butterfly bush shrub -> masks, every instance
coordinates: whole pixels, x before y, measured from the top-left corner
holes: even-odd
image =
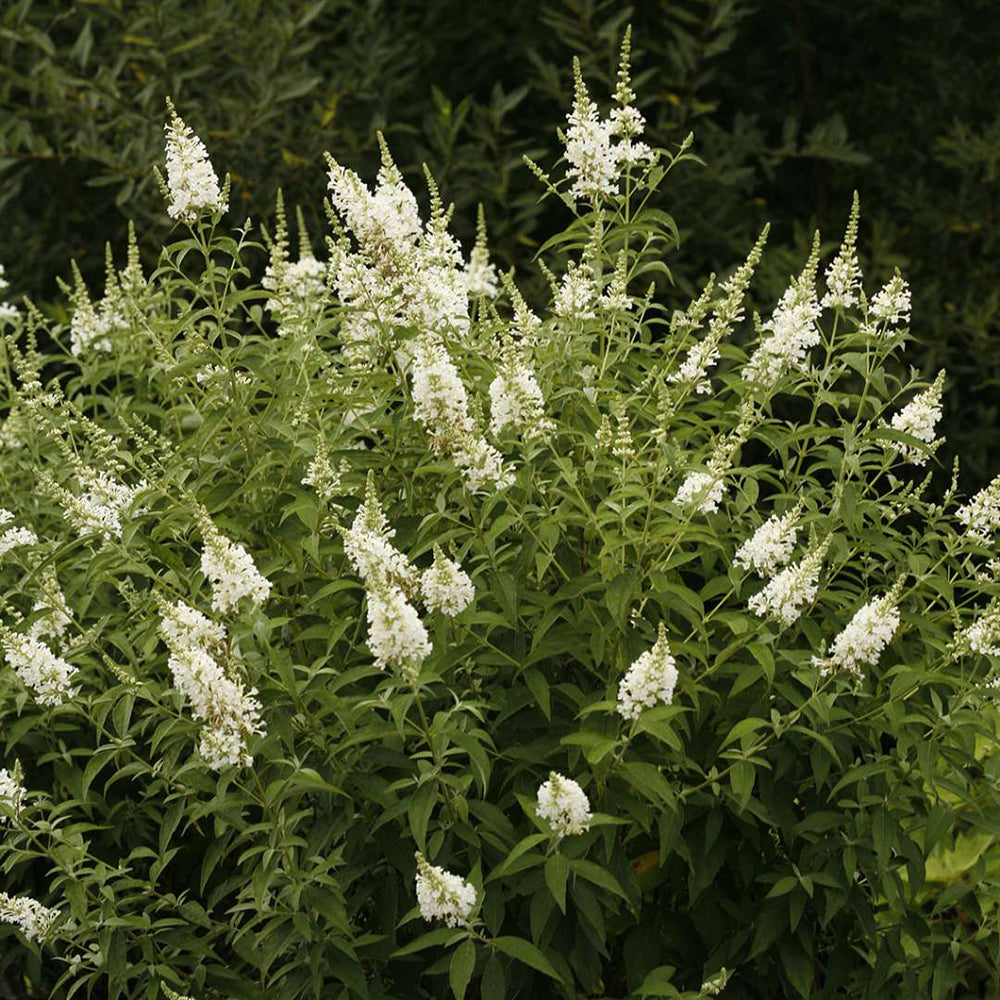
[[[905,364],[911,294],[902,276],[868,289],[858,263],[859,205],[856,199],[839,249],[819,241],[763,317],[747,306],[766,231],[727,276],[713,277],[686,310],[667,312],[658,299],[680,236],[660,202],[670,174],[692,151],[649,148],[631,87],[627,36],[609,113],[578,74],[559,164],[529,163],[544,195],[564,204],[569,224],[521,266],[547,276],[550,300],[530,304],[490,260],[485,217],[471,248],[449,235],[450,214],[429,174],[423,209],[385,146],[374,182],[330,160],[325,249],[279,203],[269,229],[226,228],[230,183],[171,105],[161,186],[175,225],[153,274],[144,273],[132,238],[123,263],[110,251],[102,299],[74,277],[70,326],[52,324],[28,301],[3,305],[0,677],[0,974],[15,990],[118,998],[701,997],[969,996],[997,981],[995,837],[1000,814],[994,668],[1000,649],[1000,479],[971,498],[934,462],[944,374],[929,382]]]

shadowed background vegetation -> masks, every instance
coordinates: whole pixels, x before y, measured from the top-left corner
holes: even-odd
[[[15,0],[0,12],[0,255],[14,288],[44,305],[56,296],[55,279],[75,256],[89,281],[100,286],[106,239],[122,254],[127,218],[157,247],[168,223],[150,168],[162,159],[163,95],[172,94],[183,116],[206,141],[216,167],[234,176],[233,217],[269,218],[279,185],[322,233],[323,150],[368,176],[376,164],[375,130],[385,130],[397,160],[415,187],[425,161],[456,208],[455,231],[469,244],[473,236],[476,200],[484,199],[496,259],[509,263],[517,241],[547,230],[536,186],[521,157],[549,147],[570,98],[572,54],[580,54],[588,80],[613,83],[617,41],[625,21],[633,22],[639,97],[654,144],[676,144],[690,130],[706,166],[689,165],[673,179],[666,197],[685,238],[683,249],[670,263],[677,284],[660,292],[683,303],[697,282],[743,255],[764,220],[772,223],[771,247],[757,291],[771,297],[805,254],[813,223],[831,246],[839,240],[853,188],[863,196],[863,260],[873,282],[903,267],[914,288],[914,329],[923,370],[950,369],[942,462],[961,452],[968,489],[990,478],[1000,439],[995,395],[1000,373],[995,209],[1000,123],[995,104],[1000,72],[994,53],[1000,14],[985,0],[866,1],[831,4],[822,0],[664,0],[634,4],[581,0],[469,4],[461,0],[80,0]]]

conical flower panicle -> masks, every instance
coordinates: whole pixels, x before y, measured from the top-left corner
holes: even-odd
[[[173,218],[189,224],[195,223],[201,216],[225,212],[228,206],[224,193],[220,189],[218,178],[212,167],[204,144],[177,114],[171,100],[167,98],[169,120],[166,125],[166,188],[169,215]]]
[[[474,601],[475,589],[470,579],[457,563],[445,556],[440,546],[434,545],[434,563],[421,575],[421,590],[424,603],[429,611],[440,611],[446,615],[453,617],[465,610]]]
[[[421,853],[417,852],[416,894],[421,914],[425,921],[443,920],[449,928],[467,924],[477,902],[477,895],[474,885],[438,866],[430,865]]]
[[[536,808],[539,816],[548,822],[558,840],[566,836],[582,834],[589,829],[592,819],[590,804],[585,793],[578,783],[553,771],[547,780],[538,788]]]
[[[801,502],[784,515],[773,514],[738,548],[733,562],[745,569],[752,569],[765,578],[771,577],[777,569],[785,565],[788,561],[796,544],[798,531],[797,523],[801,510]]]
[[[675,660],[670,650],[664,625],[661,621],[658,628],[658,636],[654,646],[636,659],[620,682],[618,692],[617,712],[626,720],[637,720],[642,712],[659,704],[671,705],[678,677]]]

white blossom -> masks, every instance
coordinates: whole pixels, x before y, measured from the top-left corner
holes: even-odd
[[[211,583],[213,592],[212,607],[219,612],[230,611],[244,597],[250,597],[253,603],[260,604],[267,600],[272,585],[257,569],[250,554],[240,545],[226,538],[210,525],[206,525],[201,563],[202,571]]]
[[[556,315],[565,320],[580,320],[593,319],[596,315],[595,308],[599,295],[599,290],[589,263],[577,263],[569,261],[560,286],[555,295],[553,309]]]
[[[431,611],[440,611],[446,615],[453,617],[465,610],[474,599],[475,590],[471,580],[458,564],[444,555],[440,547],[436,545],[434,549],[434,563],[421,575],[421,590],[425,607]]]
[[[430,865],[422,855],[417,851],[416,893],[421,915],[427,921],[442,919],[449,928],[467,924],[477,902],[477,895],[474,885],[440,867]]]
[[[573,179],[571,194],[578,199],[599,200],[616,192],[622,166],[652,160],[652,152],[646,144],[634,139],[644,131],[644,117],[631,103],[635,96],[629,81],[629,34],[623,42],[616,97],[618,104],[608,119],[601,119],[584,83],[578,57],[574,57],[574,101],[564,138],[568,166],[567,177]]]
[[[249,736],[266,733],[262,720],[262,707],[253,688],[247,689],[241,681],[227,674],[219,660],[228,654],[225,647],[226,630],[180,600],[172,603],[160,601],[160,631],[170,651],[168,665],[176,687],[190,704],[194,720],[201,722],[199,752],[210,768],[217,770],[227,766],[249,766],[253,761],[245,745]]]
[[[941,371],[932,385],[892,417],[891,428],[909,434],[925,444],[926,448],[896,441],[891,442],[891,446],[902,455],[905,460],[917,465],[925,465],[935,443],[935,427],[942,415],[941,397],[943,388],[944,371]]]
[[[508,424],[518,431],[528,434],[546,433],[555,426],[545,415],[543,394],[523,349],[519,349],[511,339],[504,342],[498,373],[490,385],[491,411],[490,431],[495,435],[501,433]]]
[[[60,910],[53,908],[48,908],[31,897],[23,896],[12,896],[5,892],[0,892],[0,922],[16,925],[28,941],[41,941],[46,938],[60,915]]]
[[[993,534],[1000,525],[1000,474],[989,485],[975,495],[969,503],[959,508],[956,515],[960,521],[966,525],[966,535],[975,541],[985,544],[990,542]]]
[[[898,272],[894,275],[873,298],[870,305],[870,315],[876,322],[885,323],[889,325],[906,324],[910,321],[911,299],[911,294],[908,284]]]
[[[829,656],[824,660],[815,660],[823,666],[825,674],[836,668],[841,668],[858,675],[862,666],[875,664],[884,648],[890,643],[900,622],[900,616],[895,604],[895,594],[890,594],[870,601],[858,610],[844,629],[835,639]]]
[[[808,351],[820,342],[820,332],[817,323],[822,308],[816,298],[815,275],[818,263],[819,245],[817,232],[813,253],[799,278],[786,289],[771,318],[762,325],[761,330],[770,335],[763,338],[755,352],[741,373],[744,379],[772,388],[780,377],[789,369],[806,370]]]
[[[827,291],[822,300],[822,306],[844,309],[846,310],[858,302],[862,276],[856,250],[860,204],[857,192],[855,191],[846,232],[838,254],[826,271]]]
[[[38,544],[38,538],[32,530],[21,527],[7,528],[0,536],[0,557],[17,547],[30,546]]]
[[[537,795],[537,811],[539,816],[548,822],[558,840],[569,835],[582,834],[589,829],[592,819],[592,815],[588,798],[578,783],[553,771],[546,782],[539,787]]]
[[[190,649],[209,649],[224,643],[226,635],[225,628],[220,624],[212,621],[199,611],[178,600],[172,604],[163,601],[160,608],[161,616],[160,631],[169,649],[175,653]]]
[[[43,594],[33,602],[32,611],[46,611],[28,626],[27,634],[37,639],[48,638],[58,640],[62,639],[72,622],[72,615],[53,568],[49,565],[44,572],[44,583]]]
[[[1000,602],[994,600],[979,617],[956,636],[956,644],[959,648],[966,647],[970,648],[975,652],[985,656],[1000,656]]]
[[[390,666],[398,667],[405,680],[416,681],[421,663],[431,653],[432,648],[427,631],[417,612],[399,588],[391,585],[381,584],[367,591],[368,644],[375,658],[375,664],[380,670]]]
[[[674,502],[682,506],[693,505],[698,512],[709,513],[717,510],[725,492],[725,488],[722,476],[707,472],[695,471],[689,473],[679,488]]]
[[[272,261],[261,280],[262,287],[274,294],[266,303],[267,310],[279,315],[292,311],[307,312],[314,306],[322,306],[326,293],[326,265],[311,256],[304,256],[295,262],[283,262],[279,269]]]
[[[742,264],[718,287],[722,294],[713,302],[711,297],[715,286],[715,274],[711,275],[701,295],[691,304],[686,312],[675,313],[671,323],[671,335],[689,334],[699,329],[709,310],[713,313],[705,337],[690,348],[684,361],[677,370],[668,376],[669,382],[693,385],[697,393],[707,393],[712,389],[707,373],[720,357],[719,345],[743,319],[745,295],[762,256],[769,233],[769,226],[765,226]]]
[[[636,720],[643,711],[658,704],[671,705],[678,676],[675,661],[669,647],[664,624],[660,623],[656,642],[653,647],[642,654],[636,659],[620,682],[618,692],[617,711],[625,720]]]
[[[0,324],[14,324],[20,321],[21,315],[17,307],[11,303],[0,303]]]
[[[205,145],[176,113],[168,97],[169,120],[165,127],[166,137],[166,166],[169,216],[187,223],[194,223],[201,215],[224,212],[227,206],[216,175],[211,165]]]
[[[477,228],[477,238],[465,270],[468,294],[473,297],[486,296],[494,299],[498,293],[498,278],[495,265],[490,261],[487,238],[484,209],[481,203],[478,207]]]
[[[466,434],[456,444],[454,458],[469,490],[475,492],[507,489],[514,481],[514,473],[507,468],[499,451],[480,435]]]
[[[770,617],[789,626],[799,617],[805,605],[809,604],[816,596],[820,571],[829,543],[829,538],[813,549],[799,561],[785,568],[768,582],[763,589],[749,598],[748,607],[760,617]]]
[[[132,488],[123,484],[107,472],[94,470],[81,466],[76,471],[76,476],[81,492],[75,495],[67,490],[54,486],[54,491],[64,507],[64,516],[81,535],[97,534],[104,538],[122,537],[122,519],[126,511],[134,502],[138,494],[149,487],[144,479]]]
[[[19,633],[0,627],[0,645],[9,663],[26,686],[32,689],[39,704],[46,706],[57,706],[75,693],[70,684],[76,669],[63,658],[57,655],[42,641],[29,635]]]
[[[355,572],[370,589],[386,583],[399,588],[406,594],[415,594],[418,587],[419,572],[406,556],[394,547],[390,541],[396,531],[389,526],[375,488],[374,473],[370,471],[367,479],[365,501],[360,505],[350,528],[341,530],[345,555]]]
[[[20,810],[26,791],[19,779],[19,769],[16,764],[13,773],[4,768],[0,768],[0,826],[11,823]]]
[[[337,469],[332,465],[326,447],[318,447],[315,454],[307,466],[306,474],[301,481],[302,485],[311,486],[322,499],[328,501],[340,493],[342,486],[342,478],[348,466],[344,460]]]
[[[438,452],[445,451],[457,434],[472,432],[472,422],[468,412],[468,397],[457,370],[440,340],[430,335],[424,335],[417,340],[412,365],[412,393],[414,405],[414,416],[430,434],[432,447]]]
[[[735,555],[734,563],[745,569],[752,569],[763,577],[770,577],[780,567],[787,563],[796,544],[798,531],[797,522],[801,507],[797,506],[784,515],[774,514],[758,527],[752,536],[742,543]]]
[[[176,688],[191,702],[193,718],[204,723],[200,733],[199,752],[210,768],[218,770],[226,766],[250,766],[252,757],[246,748],[246,741],[251,735],[266,733],[261,717],[262,707],[253,688],[247,690],[243,684],[227,676],[214,656],[206,650],[192,645],[179,647],[167,660]]]

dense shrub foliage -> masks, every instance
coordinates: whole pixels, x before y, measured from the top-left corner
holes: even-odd
[[[936,458],[944,376],[926,380],[907,364],[911,291],[899,273],[873,285],[861,268],[858,200],[837,249],[814,239],[762,316],[746,308],[768,233],[745,245],[746,259],[676,310],[665,298],[680,232],[660,203],[693,147],[648,145],[628,70],[626,41],[618,76],[590,95],[578,67],[561,160],[536,151],[529,173],[569,224],[508,272],[490,262],[486,212],[463,250],[430,171],[423,214],[384,142],[374,182],[329,159],[326,249],[278,203],[269,231],[230,223],[240,184],[219,179],[201,142],[170,108],[160,185],[176,225],[151,272],[134,237],[110,258],[102,298],[75,275],[66,324],[48,319],[29,301],[4,306],[0,543],[3,767],[0,771],[0,974],[16,991],[118,997],[695,997],[978,996],[999,986],[993,840],[1000,815],[994,664],[1000,649],[999,479],[970,499]],[[549,295],[533,310],[518,289],[537,275]]]

